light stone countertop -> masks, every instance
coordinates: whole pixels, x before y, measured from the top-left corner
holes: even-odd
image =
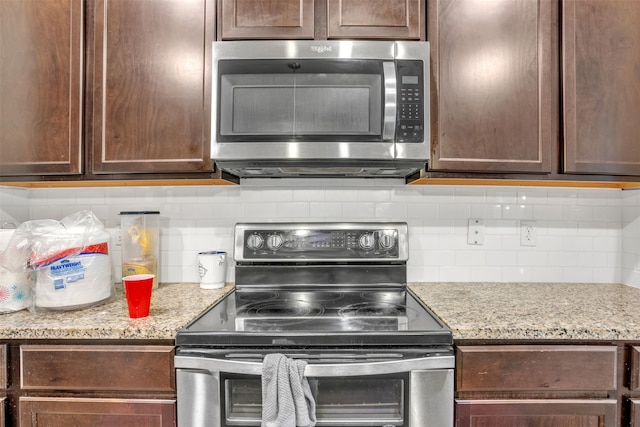
[[[233,290],[233,284],[227,284],[224,288],[211,290],[201,289],[197,283],[175,283],[173,284],[161,284],[153,291],[149,316],[137,319],[129,319],[126,301],[120,284],[116,284],[116,295],[113,300],[104,304],[82,310],[68,311],[48,311],[34,312],[24,310],[12,313],[0,314],[0,339],[163,339],[174,340],[177,332],[213,304]]]
[[[419,298],[447,324],[452,331],[455,339],[527,340],[640,340],[640,289],[619,284],[475,283],[413,283],[408,286]]]
[[[453,331],[454,339],[484,340],[640,340],[640,289],[618,284],[476,283],[410,283],[409,288]],[[105,304],[83,310],[52,312],[31,312],[27,310],[0,315],[0,339],[107,339],[174,340],[177,332],[234,289],[231,283],[221,289],[211,290],[200,289],[197,283],[160,284],[153,294],[149,318],[133,319],[128,318],[126,302],[120,286],[115,299]]]

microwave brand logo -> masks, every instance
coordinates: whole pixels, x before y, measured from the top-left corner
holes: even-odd
[[[322,45],[313,45],[315,46],[311,46],[311,50],[316,51],[314,52],[320,53],[331,52],[332,50],[332,46]]]

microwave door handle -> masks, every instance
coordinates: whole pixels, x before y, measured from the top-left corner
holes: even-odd
[[[384,61],[383,66],[384,92],[384,110],[383,137],[383,141],[391,141],[394,139],[396,127],[397,101],[397,87],[395,63],[391,61]]]
[[[433,357],[384,361],[330,364],[307,364],[304,372],[305,376],[317,378],[323,377],[368,376],[401,373],[419,370],[450,369],[454,368],[454,356],[433,356]],[[262,363],[224,359],[215,359],[203,357],[179,356],[175,359],[175,368],[191,369],[215,372],[222,372],[236,374],[262,376]]]

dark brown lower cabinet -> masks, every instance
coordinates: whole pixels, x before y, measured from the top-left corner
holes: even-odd
[[[564,400],[546,399],[510,400],[457,400],[455,406],[457,427],[516,427],[520,426],[537,427],[618,427],[616,416],[616,400],[594,400],[580,399]]]
[[[629,425],[632,427],[640,427],[640,399],[632,399],[629,401],[630,409],[630,421]]]
[[[1,396],[0,399],[0,426],[4,426],[6,425],[5,414],[6,396]]]
[[[0,415],[6,419],[0,422],[1,427],[176,427],[176,395],[175,370],[173,365],[174,349],[172,341],[139,342],[133,343],[126,341],[95,341],[83,343],[58,341],[45,342],[41,340],[36,342],[12,342],[0,347],[0,360],[5,351],[9,369],[5,390],[1,385],[3,380],[0,374],[0,400],[4,398],[4,415],[0,407]]]
[[[19,399],[20,413],[20,427],[53,426],[90,426],[113,427],[175,427],[175,400],[143,399],[75,398],[35,397],[23,397]]]
[[[458,346],[456,356],[456,427],[620,427],[621,423],[618,408],[618,391],[622,386],[619,376],[619,370],[622,363],[622,347],[614,345],[480,345]]]

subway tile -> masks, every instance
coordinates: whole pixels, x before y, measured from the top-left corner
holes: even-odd
[[[374,209],[375,213],[375,217],[381,219],[386,219],[394,221],[399,221],[404,220],[407,216],[407,205],[403,203],[376,203]]]
[[[193,271],[181,256],[193,258],[198,248],[214,244],[233,245],[233,225],[239,221],[344,220],[360,221],[377,220],[406,221],[410,227],[410,254],[408,268],[411,281],[451,281],[460,280],[507,281],[547,281],[594,280],[600,282],[616,279],[622,281],[640,269],[640,191],[624,191],[544,188],[425,186],[408,186],[386,180],[303,179],[253,181],[230,187],[203,186],[189,187],[146,187],[15,190],[0,188],[0,220],[18,220],[56,218],[81,209],[91,209],[111,230],[118,229],[120,210],[160,210],[162,228],[161,239],[162,279],[178,280],[193,277]],[[468,218],[485,219],[485,243],[480,246],[467,245]],[[520,247],[519,223],[522,219],[536,220],[537,247]],[[114,247],[114,254],[119,254],[119,247]]]
[[[529,282],[533,281],[533,268],[529,267],[521,266],[515,267],[504,267],[502,270],[502,280],[506,282]]]
[[[439,206],[439,217],[442,219],[466,219],[470,218],[471,208],[469,204],[465,203],[441,203]]]

